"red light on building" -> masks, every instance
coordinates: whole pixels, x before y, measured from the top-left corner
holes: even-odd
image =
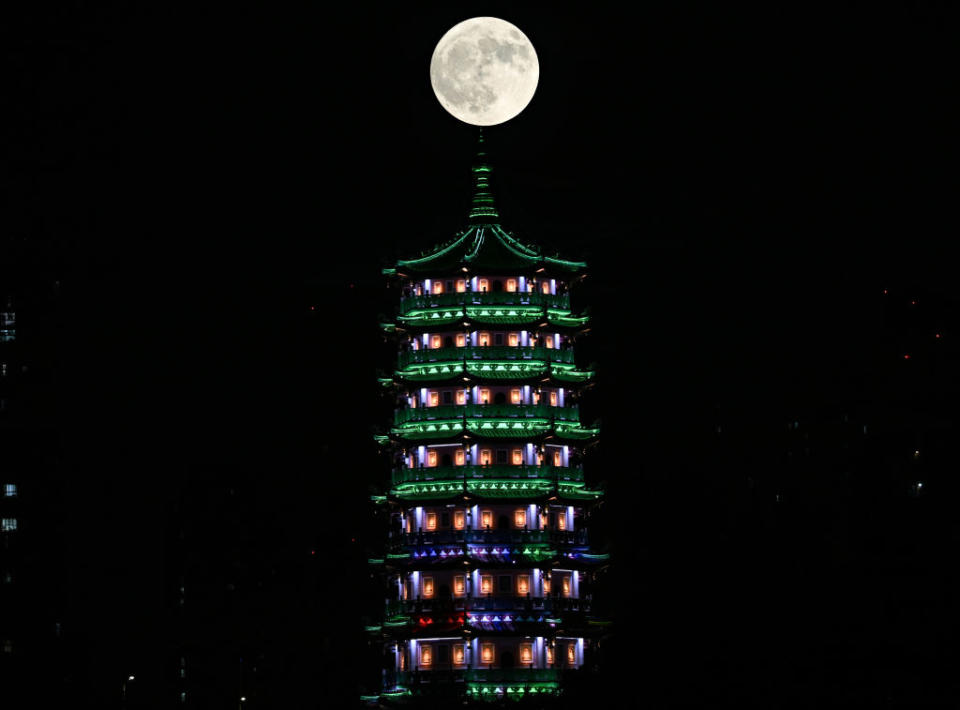
[[[886,295],[888,294],[888,289],[883,289],[883,294]]]
[[[936,333],[935,336],[935,338],[939,339],[941,338],[941,334],[940,333]]]
[[[908,354],[906,354],[902,357],[906,360],[909,360],[911,356]]]

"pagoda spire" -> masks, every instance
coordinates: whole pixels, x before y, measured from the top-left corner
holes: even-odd
[[[490,178],[492,170],[487,156],[482,128],[480,128],[475,160],[471,169],[474,181],[474,191],[469,214],[469,220],[471,224],[486,223],[496,223],[500,218],[495,206],[493,194],[490,187]]]

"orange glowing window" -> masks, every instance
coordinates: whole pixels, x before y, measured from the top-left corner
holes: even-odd
[[[481,594],[487,595],[492,594],[493,590],[493,579],[492,575],[481,575]]]
[[[456,292],[461,293],[465,292],[466,288],[466,281],[463,279],[458,279],[456,282]]]
[[[557,530],[566,530],[566,513],[558,513],[557,518]]]
[[[532,664],[533,660],[533,647],[532,643],[525,642],[520,644],[520,662],[526,664]]]
[[[465,575],[455,575],[453,579],[453,592],[454,596],[465,596]]]
[[[549,522],[549,515],[545,512],[540,512],[540,528],[545,530],[548,526]]]
[[[453,512],[453,527],[457,530],[461,530],[465,528],[465,512],[461,510]]]
[[[400,653],[400,669],[401,671],[406,670],[406,652],[405,650]]]
[[[481,527],[484,529],[492,529],[493,515],[492,511],[487,510],[481,512]]]
[[[482,332],[478,334],[478,342],[480,346],[486,346],[490,345],[490,333],[486,332]]]
[[[558,467],[562,465],[562,455],[560,451],[555,451],[553,454],[553,465]]]
[[[519,345],[519,334],[515,333],[508,333],[508,346],[515,347]]]
[[[546,646],[546,660],[547,664],[552,666],[554,663],[554,649],[550,646]]]
[[[412,531],[412,516],[407,516],[405,520],[405,529],[407,533],[411,533]]]
[[[544,339],[544,343],[546,348],[551,349],[554,347],[554,339],[552,335],[547,335]]]
[[[434,294],[442,294],[444,290],[443,286],[443,282],[439,281],[435,281],[432,285]]]
[[[541,398],[540,392],[536,391],[535,391],[531,393],[531,399],[533,404],[537,404],[540,402],[540,398]]]
[[[465,334],[456,334],[456,347],[464,347],[466,343],[466,338]]]
[[[547,294],[551,293],[550,292],[550,284],[548,281],[545,281],[541,282],[541,287],[542,293]]]
[[[525,595],[529,593],[530,589],[529,575],[517,575],[517,592],[521,595]]]
[[[506,290],[509,292],[517,292],[517,279],[507,279],[506,284]]]
[[[433,657],[433,646],[430,644],[420,644],[419,648],[420,662],[420,666],[428,666],[432,665]]]
[[[429,450],[427,453],[427,467],[436,467],[438,459],[437,456],[437,452],[434,450]]]
[[[513,465],[522,465],[523,461],[522,449],[514,449],[512,452],[512,461]]]
[[[464,405],[466,402],[466,393],[462,390],[458,390],[456,393],[456,404],[460,405]]]
[[[542,451],[538,451],[537,454],[537,465],[541,466],[543,465],[544,455]]]
[[[484,466],[492,464],[492,451],[488,449],[482,449],[480,452],[480,465]]]
[[[526,525],[526,511],[521,509],[515,511],[514,516],[514,523],[515,527],[520,528],[524,528]]]
[[[422,579],[422,596],[425,598],[429,598],[434,596],[434,582],[433,578],[425,575]]]
[[[521,389],[512,389],[510,393],[511,403],[514,404],[521,404]]]
[[[534,284],[532,281],[527,283],[528,291],[528,292],[532,293],[534,290]]]
[[[542,583],[543,587],[543,595],[549,595],[551,591],[551,580],[549,576],[544,576]]]
[[[558,395],[556,391],[552,391],[554,392],[550,392],[549,398],[550,406],[558,406]]]
[[[431,531],[435,531],[437,528],[437,516],[436,512],[426,513],[426,530]]]
[[[454,665],[465,665],[465,647],[461,644],[455,644],[452,648],[452,657]]]
[[[429,406],[434,407],[439,405],[439,393],[435,391],[431,391],[429,394]]]
[[[494,643],[481,643],[481,663],[488,664],[492,664],[494,661]]]
[[[440,335],[431,335],[431,343],[430,347],[433,349],[438,349],[442,347],[442,339]]]
[[[490,404],[490,390],[485,388],[479,390],[479,398],[481,404]]]
[[[567,646],[567,662],[570,664],[576,664],[576,643],[569,643]]]
[[[465,451],[462,449],[457,449],[454,453],[454,457],[455,465],[461,466],[465,464]]]
[[[420,345],[419,341],[415,340],[414,339],[411,343],[411,349],[415,351],[419,349]]]
[[[485,292],[489,290],[489,280],[485,278],[480,278],[482,279],[478,279],[478,284],[480,292]]]
[[[564,597],[570,597],[571,585],[570,575],[563,575],[561,581],[562,589],[562,593]]]

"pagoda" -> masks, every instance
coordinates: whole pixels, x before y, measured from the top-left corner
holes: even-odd
[[[597,441],[598,429],[582,425],[577,402],[594,380],[594,371],[577,366],[574,343],[588,328],[588,316],[571,312],[570,291],[584,276],[586,263],[550,256],[520,241],[502,227],[490,187],[491,170],[482,133],[472,171],[474,190],[467,226],[448,242],[417,258],[405,259],[384,270],[401,295],[395,321],[382,326],[398,347],[396,368],[380,382],[396,403],[392,425],[376,437],[392,463],[392,481],[385,494],[373,498],[387,509],[391,527],[384,550],[370,562],[382,571],[386,601],[381,623],[367,627],[374,643],[384,645],[383,691],[367,701],[382,705],[445,701],[496,701],[561,695],[571,675],[583,674],[605,622],[591,615],[592,584],[609,556],[590,552],[587,521],[604,494],[587,483],[582,464],[585,451]]]

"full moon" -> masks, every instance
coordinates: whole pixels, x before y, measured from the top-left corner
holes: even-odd
[[[457,24],[442,36],[434,51],[430,67],[431,84],[440,104],[453,116],[466,123],[479,126],[489,126],[499,124],[514,118],[528,105],[537,87],[539,76],[538,58],[531,42],[516,26],[499,18],[489,17],[476,17]]]

